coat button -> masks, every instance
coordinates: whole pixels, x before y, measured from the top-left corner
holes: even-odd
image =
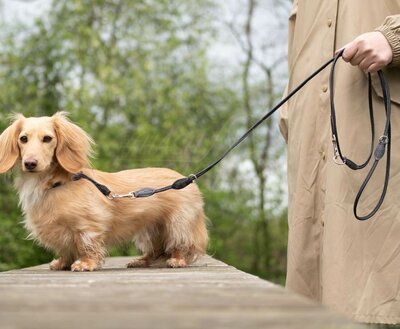
[[[332,19],[328,19],[327,22],[328,27],[331,27],[332,25]]]
[[[319,151],[319,152],[321,159],[325,161],[326,159],[326,155],[324,151],[322,150]]]
[[[325,94],[327,92],[328,88],[325,84],[322,88],[322,90]]]

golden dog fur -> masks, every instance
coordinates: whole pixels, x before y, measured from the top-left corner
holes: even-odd
[[[92,154],[92,140],[82,129],[67,119],[65,113],[59,112],[50,117],[26,118],[21,115],[16,115],[12,123],[0,136],[0,174],[14,168],[17,173],[15,184],[19,194],[20,202],[25,218],[25,226],[30,232],[30,236],[59,256],[49,264],[52,270],[92,271],[101,267],[109,246],[133,241],[143,255],[129,263],[127,267],[137,267],[148,266],[161,255],[166,256],[167,265],[171,267],[184,267],[198,256],[205,253],[208,239],[201,195],[196,185],[192,184],[183,190],[163,192],[148,198],[138,199],[120,199],[110,200],[105,197],[87,180],[72,181],[72,175],[81,171],[118,193],[125,193],[145,187],[159,187],[167,185],[183,176],[169,169],[159,168],[134,169],[114,173],[108,173],[90,169],[89,159]]]

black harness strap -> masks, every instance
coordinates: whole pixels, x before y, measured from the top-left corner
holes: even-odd
[[[104,195],[111,199],[128,197],[131,198],[137,198],[148,197],[155,194],[173,189],[176,190],[182,189],[191,184],[194,180],[198,179],[217,165],[235,148],[255,130],[260,125],[281,107],[285,103],[306,85],[311,80],[329,65],[333,63],[331,68],[330,79],[330,94],[331,116],[332,138],[334,146],[334,159],[337,164],[345,164],[351,169],[356,170],[364,168],[369,162],[372,156],[375,132],[372,102],[372,95],[371,78],[368,74],[368,93],[370,113],[371,131],[371,150],[368,158],[363,164],[358,165],[342,155],[339,142],[336,125],[336,116],[334,104],[334,71],[337,60],[342,56],[344,49],[331,59],[322,65],[302,82],[284,98],[272,109],[261,118],[231,146],[215,161],[197,173],[177,180],[172,184],[161,188],[145,188],[125,194],[114,194],[105,186],[97,182],[83,173],[78,173],[73,176],[73,180],[86,179],[93,183],[99,190]],[[377,212],[383,201],[385,196],[389,179],[390,165],[390,103],[389,88],[387,84],[382,71],[378,71],[383,93],[387,119],[384,133],[380,139],[374,153],[375,161],[360,189],[357,195],[354,205],[354,213],[356,218],[360,220],[365,220],[370,218]],[[387,160],[387,164],[384,187],[380,199],[378,203],[371,213],[365,216],[358,216],[357,211],[358,202],[364,190],[376,168],[380,159],[382,158],[385,152],[386,144],[388,144]],[[337,163],[338,159],[339,157],[342,163]]]
[[[80,173],[75,174],[72,176],[72,180],[75,181],[79,180],[83,178],[86,179],[96,186],[95,187],[103,194],[103,195],[108,196],[111,194],[111,190],[106,186],[102,184],[99,183],[90,177],[86,175],[82,172],[78,172]]]

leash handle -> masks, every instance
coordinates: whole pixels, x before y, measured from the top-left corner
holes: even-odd
[[[381,206],[386,195],[389,182],[390,174],[391,150],[391,111],[390,90],[387,82],[385,78],[384,73],[380,70],[378,74],[383,94],[384,105],[386,114],[386,121],[383,135],[379,139],[379,141],[374,153],[375,160],[369,172],[361,186],[359,191],[356,196],[353,208],[353,212],[356,218],[361,221],[367,220],[374,216]],[[386,167],[383,188],[379,199],[376,205],[368,215],[360,216],[357,212],[359,201],[375,170],[379,162],[384,155],[386,149]]]
[[[371,142],[370,151],[368,156],[366,160],[361,164],[357,164],[348,158],[343,155],[341,150],[339,138],[337,130],[336,119],[336,113],[334,99],[334,73],[337,61],[343,55],[344,49],[336,54],[332,63],[329,80],[330,100],[330,118],[332,137],[332,141],[334,153],[333,159],[336,164],[340,165],[344,165],[348,166],[351,170],[358,170],[362,169],[367,166],[374,152],[375,129],[374,120],[372,96],[372,86],[371,75],[372,74],[368,73],[368,99],[370,120],[371,138]]]
[[[344,49],[335,55],[331,68],[329,81],[330,97],[330,105],[331,115],[330,119],[331,125],[332,139],[334,154],[333,158],[335,163],[341,165],[345,165],[353,170],[359,170],[365,168],[369,163],[373,154],[375,160],[360,188],[356,196],[353,208],[354,215],[358,220],[362,221],[370,219],[378,211],[382,204],[386,195],[390,173],[391,134],[390,125],[391,108],[389,87],[382,70],[377,72],[382,90],[386,117],[386,121],[383,133],[374,151],[375,131],[372,96],[372,87],[371,74],[368,72],[368,98],[371,132],[371,145],[368,157],[363,164],[357,164],[343,155],[340,147],[340,143],[336,123],[336,111],[334,101],[334,78],[335,66],[338,60],[342,56]],[[386,151],[387,145],[387,154],[385,177],[382,191],[379,199],[376,205],[371,212],[366,215],[362,216],[358,214],[358,205],[361,197],[364,191],[376,169],[380,161],[383,157]]]

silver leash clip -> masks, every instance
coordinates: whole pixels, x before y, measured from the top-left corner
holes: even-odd
[[[379,139],[379,140],[378,142],[383,144],[387,144],[388,142],[388,136],[386,135],[382,135]]]
[[[345,159],[343,160],[340,156],[338,149],[337,142],[335,135],[332,135],[333,153],[334,153],[333,158],[334,162],[338,165],[344,165],[345,163]]]
[[[125,194],[123,194],[109,193],[111,194],[106,197],[111,200],[119,198],[130,198],[132,199],[136,197],[134,192],[129,192]]]

